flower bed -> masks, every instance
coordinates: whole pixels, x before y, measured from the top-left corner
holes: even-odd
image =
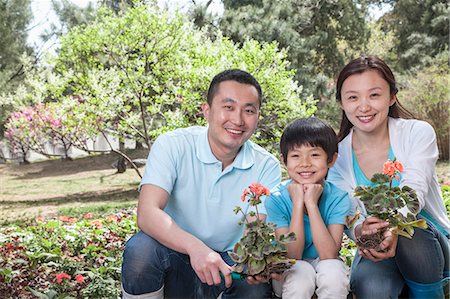
[[[57,219],[46,219],[38,218],[28,225],[21,227],[15,225],[0,229],[0,294],[5,298],[120,298],[120,274],[123,248],[127,239],[136,232],[136,210],[125,210],[118,213],[101,218],[95,219],[90,212],[78,218],[61,216]]]

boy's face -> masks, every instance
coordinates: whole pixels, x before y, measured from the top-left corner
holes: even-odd
[[[329,163],[328,160],[327,153],[320,147],[305,145],[297,146],[287,152],[287,170],[290,178],[300,184],[323,184],[326,175],[329,167],[333,165],[337,157],[337,153],[335,153],[331,161]]]

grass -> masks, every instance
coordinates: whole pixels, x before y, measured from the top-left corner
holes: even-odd
[[[70,161],[53,160],[38,162],[26,165],[6,164],[0,166],[0,225],[6,225],[12,223],[16,223],[39,216],[52,217],[69,213],[73,215],[78,212],[83,213],[95,211],[109,211],[126,207],[136,207],[138,194],[137,189],[141,179],[133,169],[129,169],[124,173],[118,173],[110,165],[118,158],[112,154],[86,157]],[[147,149],[129,154],[134,158],[147,156]]]

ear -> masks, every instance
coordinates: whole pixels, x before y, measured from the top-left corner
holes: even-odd
[[[327,163],[329,169],[330,168],[335,164],[335,163],[338,157],[338,153],[334,153],[332,158],[330,162]]]
[[[393,95],[390,100],[389,105],[390,106],[392,106],[397,100],[397,99],[396,95]]]
[[[203,102],[201,106],[203,114],[206,119],[208,119],[210,108],[209,104],[207,102]]]

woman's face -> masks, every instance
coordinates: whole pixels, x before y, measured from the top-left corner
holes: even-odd
[[[391,96],[388,82],[375,70],[369,70],[362,73],[349,76],[343,83],[341,91],[341,107],[345,113],[349,121],[354,125],[355,129],[368,133],[374,133],[387,125],[387,118],[390,106],[395,103],[395,96]]]

